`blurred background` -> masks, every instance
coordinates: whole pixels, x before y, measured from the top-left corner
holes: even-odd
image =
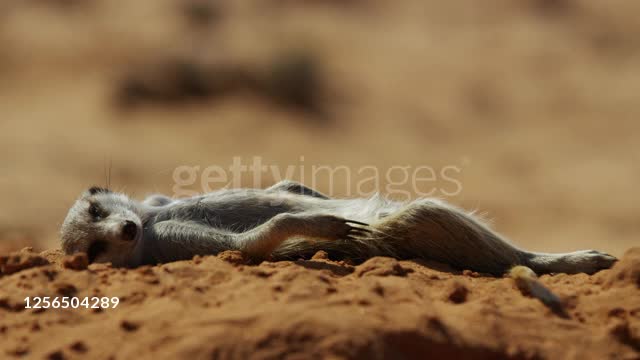
[[[314,164],[359,168],[372,165],[382,172],[394,166],[429,166],[437,171],[454,165],[461,190],[446,199],[463,207],[485,211],[497,229],[518,244],[539,251],[564,251],[593,247],[619,256],[632,245],[638,245],[640,158],[638,144],[640,105],[640,2],[624,0],[528,0],[442,1],[408,0],[400,2],[377,0],[247,0],[243,1],[165,0],[112,1],[102,0],[4,0],[0,4],[0,251],[31,245],[39,249],[57,247],[57,231],[70,205],[88,185],[104,185],[110,168],[111,187],[139,198],[154,192],[172,194],[176,166],[229,166],[236,156],[247,162],[257,155],[267,164],[282,167],[304,165],[303,174]],[[352,182],[314,178],[318,189],[336,196],[353,194]],[[261,186],[266,187],[279,179],[264,173]],[[250,174],[241,179],[242,186],[254,186]],[[448,185],[439,176],[432,185],[439,189]],[[380,191],[392,180],[383,178]]]

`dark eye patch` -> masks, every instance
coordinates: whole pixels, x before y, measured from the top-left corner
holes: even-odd
[[[88,210],[89,215],[95,220],[100,220],[103,216],[104,218],[104,212],[100,206],[98,204],[94,203],[90,203]]]
[[[93,263],[97,257],[98,256],[106,251],[108,246],[106,242],[97,240],[99,241],[94,241],[90,246],[87,252],[89,263]]]

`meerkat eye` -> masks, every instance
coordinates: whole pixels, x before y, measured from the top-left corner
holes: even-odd
[[[103,217],[103,213],[99,206],[97,204],[93,203],[90,204],[88,211],[91,217],[97,220],[98,220]]]

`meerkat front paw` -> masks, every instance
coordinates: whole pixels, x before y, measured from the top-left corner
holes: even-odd
[[[164,195],[158,194],[154,195],[152,195],[146,198],[143,202],[143,204],[150,206],[157,207],[164,206],[169,204],[173,202],[173,199],[170,198]]]
[[[331,240],[348,239],[355,239],[361,237],[366,237],[370,235],[371,231],[366,223],[331,215],[306,215],[302,218],[304,222],[304,235]]]

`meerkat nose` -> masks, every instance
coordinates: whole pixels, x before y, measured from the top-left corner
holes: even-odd
[[[137,225],[132,221],[127,220],[123,223],[122,232],[122,236],[124,240],[134,240],[137,234]]]

